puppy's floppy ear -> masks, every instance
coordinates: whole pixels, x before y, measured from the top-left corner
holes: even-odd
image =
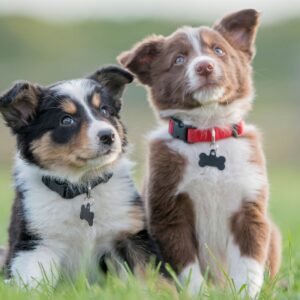
[[[104,86],[110,96],[116,99],[120,99],[122,96],[126,84],[131,83],[133,80],[133,75],[124,69],[117,66],[112,65],[101,68],[87,78],[94,80],[98,82],[103,86]]]
[[[224,37],[233,47],[242,51],[251,59],[252,59],[255,54],[255,49],[254,45],[259,19],[260,14],[256,10],[252,9],[245,9],[231,14],[226,16],[220,21],[213,26],[214,29],[221,33]]]
[[[35,115],[41,92],[41,88],[38,86],[25,81],[20,81],[22,82],[18,82],[2,95],[0,97],[0,110],[8,126],[12,128],[13,130],[17,130],[22,127],[28,125],[33,119]]]
[[[121,53],[117,58],[118,62],[129,70],[138,77],[139,81],[144,84],[151,84],[151,73],[150,75],[151,67],[153,62],[160,52],[164,38],[163,36],[158,36],[154,35],[147,38],[141,42],[135,45],[131,50]]]

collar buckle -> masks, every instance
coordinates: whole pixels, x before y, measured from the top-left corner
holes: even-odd
[[[187,143],[188,143],[188,131],[190,128],[194,128],[192,127],[194,126],[186,125],[181,121],[175,118],[171,118],[171,119],[173,122],[173,130],[171,134],[173,137],[181,140]]]

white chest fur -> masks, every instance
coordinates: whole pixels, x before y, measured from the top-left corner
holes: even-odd
[[[111,251],[111,243],[120,233],[129,231],[138,226],[142,227],[142,219],[136,224],[137,220],[132,218],[130,211],[132,208],[132,201],[136,196],[136,191],[132,183],[130,172],[131,163],[124,157],[112,170],[113,174],[112,178],[105,184],[100,184],[92,190],[91,195],[95,200],[92,208],[95,215],[94,219],[94,223],[92,227],[85,220],[80,220],[80,212],[81,206],[85,201],[85,195],[81,195],[71,199],[62,199],[57,193],[50,190],[41,183],[41,175],[39,170],[28,165],[21,160],[17,160],[16,169],[16,184],[24,190],[24,198],[23,203],[27,220],[30,231],[41,237],[43,245],[53,250],[63,263],[64,266],[72,273],[82,266],[82,264],[97,267],[97,259],[107,251]]]
[[[177,192],[178,194],[183,192],[188,193],[193,202],[196,216],[196,230],[200,248],[200,264],[205,268],[209,265],[210,268],[217,269],[213,259],[216,259],[226,267],[226,251],[230,235],[230,219],[234,212],[238,211],[244,201],[254,201],[260,190],[266,183],[266,178],[260,174],[259,168],[255,165],[250,163],[251,149],[248,139],[242,138],[231,138],[218,141],[217,156],[223,156],[226,158],[225,169],[221,171],[214,167],[207,166],[203,167],[199,167],[199,155],[202,153],[209,154],[211,149],[210,143],[205,143],[187,144],[182,141],[171,138],[166,128],[161,128],[150,136],[151,139],[163,139],[168,141],[167,145],[171,149],[182,155],[187,162],[182,181],[178,185]],[[246,126],[246,131],[252,129],[252,126]]]

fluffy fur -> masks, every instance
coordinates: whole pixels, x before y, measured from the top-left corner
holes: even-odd
[[[226,167],[224,172],[212,167],[199,168],[199,153],[208,154],[211,148],[210,143],[202,143],[188,144],[171,136],[168,132],[167,120],[171,117],[175,117],[185,123],[200,129],[225,128],[244,119],[251,108],[253,95],[251,62],[255,53],[254,43],[258,24],[259,14],[254,10],[250,9],[237,12],[225,17],[211,28],[207,27],[194,28],[186,27],[179,29],[169,36],[151,36],[119,56],[120,63],[136,75],[141,83],[148,87],[150,102],[162,122],[160,127],[149,136],[150,144],[147,175],[144,189],[147,208],[149,230],[161,247],[163,256],[177,272],[181,280],[185,280],[191,269],[192,275],[190,287],[193,292],[198,292],[203,281],[202,275],[208,270],[213,282],[224,283],[225,279],[219,265],[226,270],[234,282],[237,290],[245,283],[250,296],[258,295],[263,282],[263,275],[266,265],[273,277],[278,270],[280,262],[280,241],[277,229],[271,222],[267,212],[268,194],[268,182],[260,137],[257,129],[251,125],[245,125],[245,132],[242,136],[218,141],[217,155],[226,157]]]
[[[101,269],[106,272],[108,260],[121,272],[125,261],[133,271],[142,269],[152,255],[158,257],[159,253],[156,245],[149,236],[145,228],[144,212],[140,198],[135,188],[131,175],[131,163],[126,156],[127,142],[125,129],[120,119],[121,98],[125,85],[132,81],[132,75],[118,67],[110,66],[99,70],[87,78],[59,82],[48,87],[43,87],[26,82],[19,82],[0,97],[0,110],[7,124],[17,138],[17,149],[14,177],[16,196],[13,207],[9,233],[9,246],[5,266],[6,275],[20,286],[36,287],[45,280],[54,287],[62,274],[75,279],[79,272],[86,271],[89,279],[93,281]],[[91,190],[92,211],[95,217],[93,227],[79,217],[81,206],[86,203],[86,194],[79,195],[72,199],[66,199],[47,187],[42,181],[43,176],[49,176],[57,180],[66,180],[73,184],[86,186],[92,180],[103,176],[108,173],[114,174],[108,182],[99,184]]]

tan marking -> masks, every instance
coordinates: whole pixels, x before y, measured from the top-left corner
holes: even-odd
[[[119,136],[122,143],[126,143],[127,139],[126,141],[126,130],[124,126],[120,120],[116,118],[114,118],[114,120],[116,123],[116,128]]]
[[[96,154],[94,150],[90,148],[89,143],[87,132],[88,126],[87,122],[83,124],[78,134],[70,141],[64,145],[59,145],[53,142],[51,137],[51,133],[47,133],[39,139],[35,141],[31,144],[31,149],[35,157],[37,157],[41,165],[49,169],[62,168],[81,168],[86,164],[86,160],[92,157]]]
[[[70,100],[63,100],[62,104],[61,102],[61,107],[65,112],[69,114],[74,115],[77,111],[76,105]]]
[[[134,234],[144,229],[145,225],[145,215],[144,211],[141,206],[137,205],[135,205],[131,207],[128,213],[128,216],[131,221],[131,228],[125,232],[127,233],[125,234]]]
[[[91,102],[94,107],[98,109],[100,107],[101,103],[101,97],[99,93],[94,93],[92,97],[92,98]]]
[[[149,207],[149,226],[150,232],[161,248],[162,255],[165,261],[169,263],[178,272],[189,263],[194,262],[197,255],[197,242],[195,232],[195,216],[192,201],[186,193],[175,195],[177,187],[182,178],[186,164],[185,160],[182,156],[168,148],[164,141],[155,141],[150,144],[150,171],[148,175],[148,180],[146,192],[146,201]]]

